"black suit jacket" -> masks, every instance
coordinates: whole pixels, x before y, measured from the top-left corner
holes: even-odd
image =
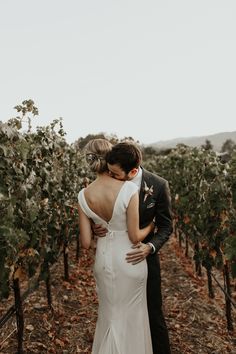
[[[154,231],[147,236],[143,242],[146,243],[151,242],[154,246],[157,253],[163,245],[169,238],[173,230],[172,223],[171,199],[169,187],[167,180],[146,170],[142,168],[143,172],[139,197],[139,206],[140,224],[140,228],[144,227],[148,224],[154,219],[156,227]],[[145,196],[145,183],[151,192]]]

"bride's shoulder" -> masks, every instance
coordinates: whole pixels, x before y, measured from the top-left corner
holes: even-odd
[[[81,197],[84,193],[85,188],[82,188],[78,193],[78,197]]]

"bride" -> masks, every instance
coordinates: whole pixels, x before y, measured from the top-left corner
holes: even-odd
[[[107,230],[106,237],[98,237],[94,269],[94,274],[96,281],[99,305],[95,335],[93,343],[92,354],[153,354],[148,316],[146,296],[147,267],[146,259],[135,265],[125,262],[126,254],[132,244],[136,244],[144,239],[154,226],[153,222],[143,229],[139,229],[139,216],[138,209],[139,203],[138,188],[132,181],[120,181],[109,176],[105,159],[106,153],[113,147],[107,139],[93,139],[86,145],[86,159],[92,171],[97,173],[97,177],[88,187],[81,190],[78,195],[79,209],[80,238],[82,247],[89,249],[92,237],[91,220],[97,224],[102,224]]]

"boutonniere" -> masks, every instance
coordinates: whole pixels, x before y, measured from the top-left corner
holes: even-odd
[[[147,197],[153,195],[153,185],[150,187],[149,188],[146,182],[144,182],[144,188],[143,186],[144,196],[144,202],[146,201]]]

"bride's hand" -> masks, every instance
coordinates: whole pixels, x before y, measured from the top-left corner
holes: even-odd
[[[150,228],[150,232],[152,232],[155,228],[155,222],[153,221],[149,224]]]

